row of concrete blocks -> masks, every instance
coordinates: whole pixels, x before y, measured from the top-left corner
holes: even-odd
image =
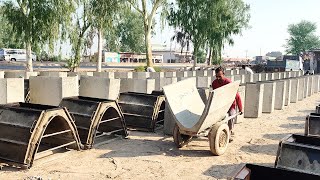
[[[77,76],[75,75],[82,76],[92,76],[103,77],[113,79],[125,79],[125,78],[129,79],[133,78],[134,79],[160,78],[185,77],[214,77],[216,73],[212,70],[201,70],[197,71],[189,71],[167,72],[64,72],[46,71],[34,72],[14,71],[10,71],[6,72],[0,71],[0,78],[22,78],[29,79],[30,76],[47,76],[58,77]],[[252,75],[243,73],[234,73],[235,70],[226,70],[225,75],[229,77],[235,77],[236,80],[242,78],[244,82],[245,80],[248,82],[254,81],[253,82],[257,81],[274,79],[278,79],[294,77],[298,77],[302,75],[302,71],[293,71],[273,73],[261,73]]]
[[[245,93],[244,118],[256,118],[260,117],[264,113],[271,113],[275,110],[282,110],[286,106],[290,105],[290,103],[295,103],[301,101],[305,98],[310,96],[316,93],[320,92],[320,75],[314,75],[312,76],[304,76],[296,78],[289,78],[280,80],[270,81],[261,81],[254,83],[247,83]]]

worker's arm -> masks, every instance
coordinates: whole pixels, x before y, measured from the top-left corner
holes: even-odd
[[[243,112],[243,108],[241,98],[238,92],[236,95],[236,101],[238,108],[240,112]]]

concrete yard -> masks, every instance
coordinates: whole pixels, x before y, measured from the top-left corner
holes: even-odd
[[[178,150],[174,145],[172,137],[164,137],[162,129],[157,131],[157,133],[131,132],[128,139],[117,139],[112,141],[107,144],[101,145],[91,150],[83,151],[71,151],[53,155],[35,162],[34,166],[28,170],[20,170],[10,167],[3,167],[0,171],[0,179],[36,179],[40,177],[43,179],[112,179],[224,179],[241,163],[255,163],[273,167],[278,146],[278,143],[280,139],[291,133],[303,133],[306,114],[307,115],[315,110],[315,106],[320,103],[320,94],[315,94],[301,101],[294,103],[280,111],[277,110],[271,114],[263,114],[259,119],[243,119],[236,126],[236,137],[229,147],[226,153],[222,156],[213,156],[209,150],[208,139],[202,138],[191,142],[188,146]]]

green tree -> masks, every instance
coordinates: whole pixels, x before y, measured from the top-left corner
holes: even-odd
[[[167,13],[166,9],[167,5],[167,0],[127,0],[132,7],[138,12],[139,12],[140,16],[143,20],[144,33],[145,37],[146,54],[147,64],[148,68],[153,66],[152,56],[151,37],[152,30],[154,28],[152,27],[154,20],[155,15],[159,8],[162,7],[161,15],[162,19],[166,14]],[[150,11],[148,11],[147,4],[151,6]]]
[[[108,46],[110,50],[110,51],[114,51],[119,52],[117,51],[128,52],[135,52],[139,53],[144,52],[145,48],[144,34],[143,21],[140,17],[140,14],[129,9],[122,8],[122,10],[118,11],[120,13],[113,26],[113,29],[109,29],[107,30],[105,38],[107,39]]]
[[[23,39],[25,45],[26,51],[26,57],[27,61],[26,70],[31,72],[33,71],[32,62],[31,51],[32,45],[37,45],[38,48],[39,43],[43,43],[47,41],[51,38],[55,37],[57,30],[60,30],[59,25],[67,18],[69,18],[69,16],[72,11],[70,11],[73,7],[71,2],[67,0],[13,0],[11,1],[5,1],[3,7],[5,16],[13,28],[13,31]]]
[[[290,24],[288,27],[288,32],[290,36],[285,45],[287,53],[291,53],[296,55],[300,55],[307,50],[315,49],[316,48],[320,48],[320,41],[319,36],[316,35],[317,26],[316,23],[310,22],[304,20],[296,24]]]
[[[104,29],[109,29],[109,31],[112,27],[112,22],[115,16],[115,14],[118,10],[120,1],[118,0],[92,0],[91,3],[91,8],[93,17],[92,18],[92,23],[94,27],[98,30],[98,53],[97,68],[97,72],[101,72],[102,56],[102,49],[103,33]]]

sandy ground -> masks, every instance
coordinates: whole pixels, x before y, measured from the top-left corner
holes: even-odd
[[[37,179],[34,177],[40,177],[44,179],[106,179],[110,178],[115,179],[224,179],[241,163],[255,163],[273,167],[279,140],[291,133],[303,133],[304,129],[304,124],[306,115],[313,111],[320,100],[320,94],[316,94],[296,104],[292,104],[281,111],[276,111],[271,114],[264,114],[260,119],[243,119],[236,126],[236,138],[230,145],[226,153],[221,156],[214,156],[209,152],[208,140],[204,138],[193,141],[186,147],[179,149],[175,148],[171,137],[163,137],[161,129],[156,133],[130,132],[130,139],[118,139],[90,150],[84,151],[71,151],[64,153],[53,155],[36,163],[30,170],[18,170],[7,166],[0,171],[0,179]]]

